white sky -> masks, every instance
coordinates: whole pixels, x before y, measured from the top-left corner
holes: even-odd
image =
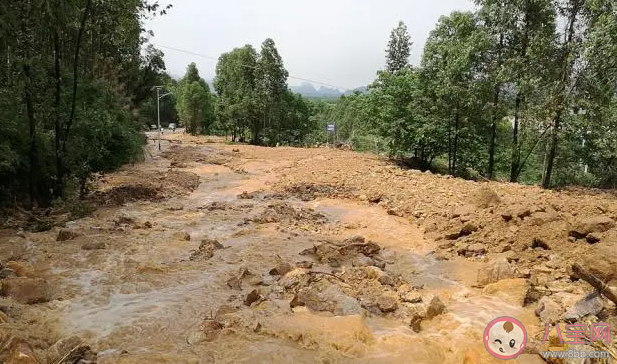
[[[383,68],[385,61],[385,48],[391,31],[401,19],[407,24],[413,42],[411,62],[417,65],[427,36],[441,15],[445,15],[454,10],[471,10],[474,4],[469,0],[285,0],[226,0],[222,1],[180,0],[173,2],[174,6],[166,15],[147,22],[146,28],[154,31],[155,37],[150,40],[155,45],[172,47],[214,57],[245,44],[252,44],[258,51],[262,41],[269,37],[274,40],[290,75],[318,81],[345,88],[353,88],[369,84],[374,79],[377,70]],[[201,76],[206,79],[213,79],[216,61],[202,58],[161,47],[164,52],[168,71],[173,75],[182,75],[190,62],[196,62]],[[289,85],[297,85],[303,81],[290,78]]]

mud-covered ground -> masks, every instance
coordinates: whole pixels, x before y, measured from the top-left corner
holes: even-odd
[[[586,190],[549,191],[512,184],[473,182],[402,169],[375,156],[330,149],[263,148],[225,144],[220,140],[169,134],[160,151],[150,143],[146,160],[100,179],[90,199],[100,206],[92,215],[42,233],[3,231],[0,235],[1,285],[0,312],[0,360],[12,363],[500,363],[484,349],[483,332],[489,321],[501,316],[513,316],[524,324],[529,338],[525,352],[512,363],[543,363],[538,353],[549,348],[572,349],[572,345],[560,344],[555,326],[543,345],[545,324],[608,322],[614,330],[610,347],[597,343],[595,349],[616,353],[617,323],[614,303],[602,296],[585,296],[594,290],[571,271],[575,262],[610,286],[617,286],[617,200],[612,194]],[[554,363],[581,363],[561,360]]]

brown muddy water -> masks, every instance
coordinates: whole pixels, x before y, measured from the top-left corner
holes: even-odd
[[[188,161],[182,171],[198,174],[201,184],[190,195],[158,202],[140,201],[98,210],[93,216],[70,223],[67,227],[84,234],[73,241],[55,242],[55,232],[28,234],[32,242],[28,261],[53,284],[56,300],[34,309],[36,320],[46,320],[55,338],[78,335],[97,352],[99,363],[452,363],[497,362],[484,351],[481,334],[489,321],[500,316],[515,316],[530,328],[537,325],[533,313],[500,296],[487,296],[472,286],[482,262],[437,261],[430,255],[435,242],[427,240],[419,229],[407,219],[387,214],[381,207],[343,199],[321,198],[306,202],[289,195],[275,195],[270,187],[280,173],[302,159],[271,161],[252,159],[244,155],[233,157],[234,167]],[[379,244],[387,264],[385,271],[414,286],[422,287],[421,294],[437,294],[447,307],[444,314],[422,322],[422,330],[417,334],[404,319],[396,315],[362,314],[339,316],[288,305],[294,296],[287,292],[277,292],[276,277],[268,273],[280,260],[292,263],[308,260],[300,252],[324,241],[339,241],[358,234]],[[278,223],[257,223],[250,220],[263,214],[271,204],[287,204],[296,209],[310,209],[326,219],[321,222],[283,217]],[[154,151],[145,163],[131,168],[136,175],[146,170],[164,174],[170,162]],[[217,239],[223,246],[209,259],[190,259],[203,239]],[[201,324],[216,316],[225,317],[223,326],[213,339],[205,339]],[[251,272],[254,279],[242,279],[241,289],[233,289],[226,283],[243,268]],[[249,307],[241,302],[256,287],[268,298]],[[336,272],[350,267],[333,267],[315,262],[313,271]],[[88,242],[103,242],[107,248],[98,250],[82,250],[81,245]],[[196,146],[205,154],[216,154],[223,146]],[[257,192],[252,199],[237,198],[243,192]],[[149,221],[151,228],[135,228]]]

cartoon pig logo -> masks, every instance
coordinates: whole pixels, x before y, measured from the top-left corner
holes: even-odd
[[[527,341],[527,334],[523,325],[517,320],[511,317],[504,316],[495,319],[489,323],[484,332],[484,344],[488,352],[497,359],[507,360],[515,358],[520,355],[523,351]]]

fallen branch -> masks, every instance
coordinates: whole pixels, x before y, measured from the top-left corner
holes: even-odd
[[[617,293],[606,284],[602,280],[588,272],[581,266],[577,263],[572,265],[573,272],[580,278],[587,282],[601,294],[616,304],[617,304]]]

